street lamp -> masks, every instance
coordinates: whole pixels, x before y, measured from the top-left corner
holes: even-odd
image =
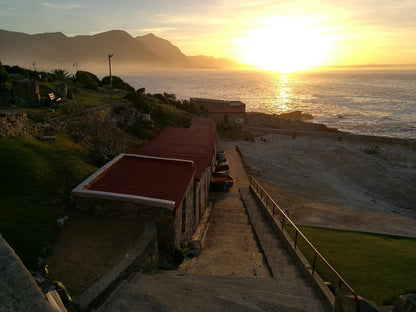
[[[36,64],[37,66],[36,62],[33,62],[33,64],[35,72],[37,71]]]
[[[112,98],[113,94],[112,78],[111,69],[111,57],[114,55],[112,54],[108,54],[109,68],[110,84],[110,98]]]

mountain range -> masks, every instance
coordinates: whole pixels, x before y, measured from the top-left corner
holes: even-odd
[[[112,53],[111,62],[119,71],[129,71],[133,72],[142,69],[189,69],[194,68],[227,69],[237,69],[245,66],[231,59],[216,58],[202,55],[196,56],[187,56],[176,46],[170,42],[151,33],[143,36],[134,37],[122,30],[113,30],[93,35],[80,35],[69,37],[60,32],[36,34],[32,35],[19,32],[0,30],[0,61],[7,65],[17,65],[27,68],[32,68],[36,66],[38,70],[69,69],[76,66],[80,70],[88,70],[100,73],[108,71],[108,55]]]

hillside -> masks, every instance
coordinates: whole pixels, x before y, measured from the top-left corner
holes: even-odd
[[[45,33],[32,35],[4,30],[0,30],[0,50],[1,60],[3,64],[31,67],[34,62],[41,70],[59,68],[71,69],[75,62],[89,71],[103,72],[107,70],[108,64],[108,54],[114,54],[112,61],[119,71],[133,71],[145,68],[172,68],[179,69],[202,68],[217,68],[230,69],[241,68],[242,65],[232,60],[201,56],[192,57],[184,55],[179,48],[168,41],[153,34],[148,34],[144,36],[133,37],[125,31],[119,30],[113,30],[93,35],[78,35],[70,38],[62,33]]]
[[[57,79],[55,73],[48,73],[48,83],[38,81],[41,101],[37,107],[19,107],[5,106],[0,97],[1,108],[0,117],[5,117],[0,122],[4,122],[8,116],[18,112],[24,112],[27,119],[24,125],[38,129],[35,137],[14,136],[3,137],[0,132],[0,216],[0,232],[28,267],[37,270],[39,256],[43,258],[51,252],[59,228],[56,220],[71,213],[72,203],[70,196],[70,191],[99,167],[119,154],[127,151],[127,147],[139,147],[144,141],[152,138],[162,129],[167,126],[188,127],[191,120],[191,108],[188,102],[179,100],[172,94],[147,94],[144,89],[136,90],[117,77],[113,77],[114,92],[111,99],[106,83],[108,77],[99,80],[94,74],[79,71],[76,81],[67,78]],[[10,81],[18,73],[30,78],[36,73],[20,68],[0,65],[0,72],[8,71],[6,87],[13,85]],[[57,95],[57,86],[66,84],[71,98],[62,96],[62,102],[51,104],[46,95],[54,90]]]

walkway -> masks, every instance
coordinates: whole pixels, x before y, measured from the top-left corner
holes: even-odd
[[[181,311],[198,311],[202,312],[223,311],[245,311],[249,312],[270,311],[288,312],[303,311],[330,311],[318,298],[314,290],[303,277],[275,235],[258,212],[258,208],[248,188],[248,179],[239,155],[234,146],[226,150],[226,155],[231,167],[231,173],[236,179],[236,185],[228,192],[213,194],[215,201],[201,254],[197,257],[184,262],[178,271],[163,271],[156,274],[138,274],[132,279],[119,286],[100,308],[98,312],[145,311],[158,311],[162,312]],[[256,228],[257,238],[254,232],[250,220]],[[264,254],[259,247],[260,241]]]
[[[287,278],[298,278],[302,276],[299,270],[260,212],[254,199],[249,190],[249,180],[237,149],[233,146],[225,149],[226,155],[231,168],[231,174],[236,180],[234,187],[228,192],[213,193],[215,201],[204,244],[200,255],[189,264],[185,263],[181,270],[189,273],[211,275],[272,277]],[[254,235],[253,227],[254,225],[256,233]],[[246,212],[250,212],[250,218]],[[259,242],[262,247],[259,249]]]

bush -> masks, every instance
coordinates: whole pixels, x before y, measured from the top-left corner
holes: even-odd
[[[93,74],[86,71],[77,71],[76,76],[76,80],[80,85],[80,86],[84,88],[89,89],[97,90],[100,83],[100,81],[97,76],[96,76]]]
[[[0,88],[4,88],[6,85],[6,81],[7,83],[10,79],[10,77],[9,75],[5,69],[0,62]]]
[[[138,109],[144,112],[145,113],[150,113],[151,105],[149,102],[149,101],[146,96],[142,93],[138,91],[136,92],[131,92],[126,95],[125,98],[126,99],[132,102],[133,105]]]
[[[132,86],[125,82],[119,77],[115,76],[112,76],[112,82],[113,88],[115,88],[121,90],[125,90],[130,92],[134,92],[135,90]],[[110,85],[110,76],[105,76],[101,81],[101,85]]]

